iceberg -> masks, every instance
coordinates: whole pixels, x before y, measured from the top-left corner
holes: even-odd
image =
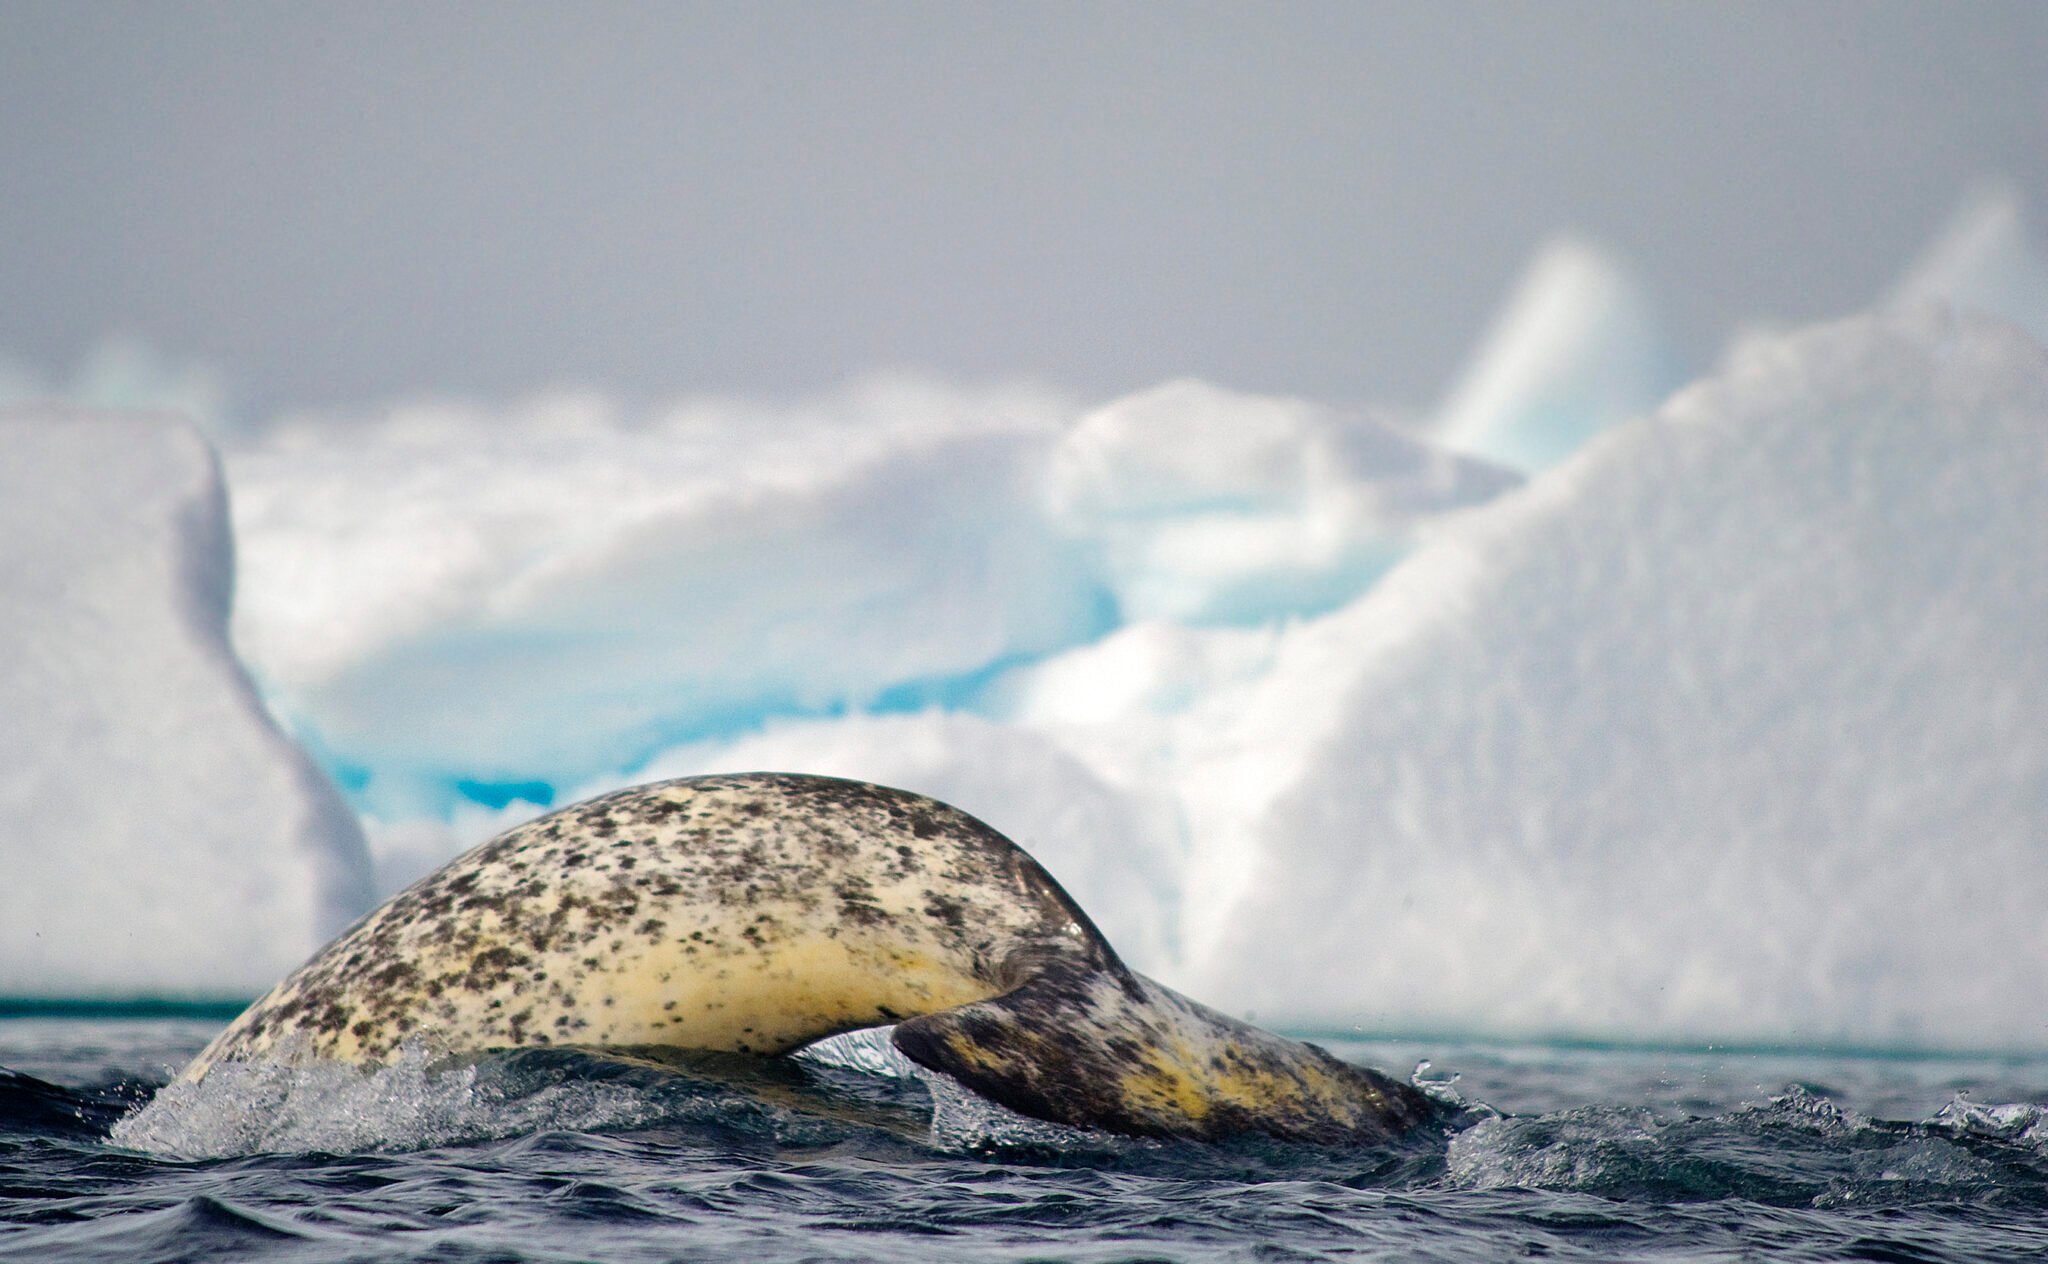
[[[1200,714],[1214,748],[1236,752],[1234,780],[1214,779],[1217,811],[1193,811],[1192,874],[1218,874],[1202,913],[1216,928],[1191,972],[1202,991],[1270,1019],[1402,1029],[2039,1048],[2048,1000],[2048,875],[2039,832],[2048,815],[2048,548],[2048,352],[2009,326],[1923,306],[1752,342],[1724,370],[1443,533],[1351,607],[1291,630],[1253,691]]]
[[[942,709],[995,713],[994,682],[1134,621],[1250,623],[1333,608],[1362,591],[1438,519],[1519,483],[1517,474],[1439,451],[1372,418],[1182,380],[1084,414],[1053,393],[1022,387],[969,390],[884,378],[815,401],[776,405],[708,398],[636,415],[594,395],[545,397],[503,413],[445,404],[408,405],[368,419],[296,418],[228,441],[244,579],[236,637],[282,712],[341,776],[356,802],[381,820],[461,812],[460,803],[552,802],[563,790],[640,766],[667,747],[737,738],[775,720]]]
[[[1433,516],[1489,499],[1520,479],[1506,470],[1454,456],[1369,416],[1347,414],[1302,400],[1240,393],[1186,378],[1126,397],[1086,414],[1061,437],[1050,458],[1048,506],[1053,525],[1090,548],[1125,621],[1167,620],[1184,623],[1251,623],[1276,616],[1327,611],[1363,591],[1411,546],[1419,527]]]
[[[1623,263],[1603,247],[1578,237],[1550,241],[1538,252],[1426,428],[1428,436],[1451,449],[1524,471],[1541,470],[1567,457],[1594,436],[1623,421],[1650,412],[1687,377],[1648,296]]]
[[[638,764],[668,746],[746,732],[777,716],[916,709],[970,692],[988,671],[1099,635],[1107,600],[1070,545],[1044,530],[1038,499],[1047,445],[1071,411],[1053,396],[1023,388],[969,394],[898,380],[805,405],[776,408],[713,399],[633,418],[594,398],[549,398],[508,414],[423,404],[368,421],[299,420],[228,450],[246,578],[237,639],[284,709],[339,766],[361,769],[356,800],[380,815],[446,811],[457,787],[539,784],[534,796]]]
[[[189,424],[165,415],[96,413],[45,406],[0,412],[0,725],[0,847],[7,877],[0,885],[0,995],[243,995],[266,986],[369,906],[369,870],[362,834],[335,788],[272,722],[227,641],[234,567],[224,490],[213,452]]]
[[[11,879],[0,891],[0,994],[238,993],[270,981],[375,896],[551,805],[660,776],[781,768],[881,780],[957,803],[1038,854],[1139,969],[1265,1022],[1399,1031],[2040,1048],[2048,883],[2038,824],[2048,818],[2048,547],[2048,362],[2037,317],[2048,283],[2009,194],[1968,207],[1877,313],[1795,332],[1751,332],[1707,379],[1684,389],[1642,290],[1601,250],[1567,241],[1545,251],[1427,434],[1398,430],[1376,415],[1177,380],[1089,409],[1048,389],[879,379],[807,401],[700,399],[646,409],[567,392],[500,410],[436,402],[214,429],[232,496],[233,551],[217,464],[190,425],[38,408],[0,422],[1,645],[0,809]],[[107,398],[205,395],[206,382],[112,355],[80,377]],[[365,815],[364,825],[265,712],[257,687]]]

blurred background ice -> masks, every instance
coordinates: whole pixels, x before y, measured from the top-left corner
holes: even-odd
[[[0,993],[48,994],[257,988],[353,920],[374,892],[359,823],[330,783],[272,722],[228,640],[233,549],[217,458],[189,421],[170,414],[73,412],[44,408],[0,413],[0,776],[0,836],[6,879],[0,883]]]
[[[2047,1047],[2047,818],[2048,272],[2028,219],[2048,201],[2048,19],[2033,5],[1545,6],[486,8],[13,5],[1,12],[0,375],[4,476],[0,995],[245,994],[379,895],[545,806],[637,779],[737,768],[798,768],[904,784],[977,812],[1045,859],[1139,967],[1237,1010],[1295,1024],[1628,1037]]]

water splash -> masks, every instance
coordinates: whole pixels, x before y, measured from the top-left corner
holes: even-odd
[[[1489,1118],[1452,1138],[1447,1155],[1447,1182],[1464,1189],[1520,1188],[1578,1192],[1613,1198],[1684,1202],[1739,1198],[1776,1206],[1834,1207],[1980,1200],[2016,1190],[2038,1199],[2048,1144],[2043,1107],[2029,1104],[1979,1106],[1959,1097],[1925,1124],[1877,1120],[1847,1108],[1803,1085],[1793,1084],[1764,1102],[1705,1117],[1671,1117],[1644,1107],[1599,1105],[1535,1116]]]
[[[829,1037],[807,1046],[795,1055],[798,1059],[824,1067],[836,1067],[872,1075],[906,1079],[915,1078],[925,1073],[898,1050],[893,1043],[893,1024],[849,1032]]]
[[[223,1064],[198,1083],[172,1083],[140,1110],[114,1124],[109,1138],[121,1146],[169,1157],[196,1159],[259,1153],[353,1153],[416,1150],[549,1130],[589,1131],[633,1127],[674,1113],[675,1103],[632,1083],[547,1074],[544,1067],[523,1067],[519,1059],[451,1063],[433,1060],[414,1048],[389,1065],[371,1069],[339,1065]]]
[[[1115,1151],[1137,1144],[1129,1139],[1029,1118],[979,1096],[951,1077],[910,1062],[892,1043],[893,1025],[841,1034],[805,1047],[796,1057],[821,1066],[918,1083],[929,1096],[932,1113],[928,1141],[934,1148],[949,1152],[979,1152],[1042,1148],[1064,1153]]]

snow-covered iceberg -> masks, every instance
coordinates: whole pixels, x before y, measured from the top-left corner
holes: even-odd
[[[1484,501],[1520,480],[1507,470],[1454,456],[1368,416],[1347,414],[1300,399],[1245,394],[1185,378],[1116,401],[1084,416],[1060,440],[1049,463],[1048,508],[1055,524],[1090,550],[1127,621],[1241,622],[1327,610],[1360,593],[1411,546],[1419,526],[1433,516]]]
[[[1238,752],[1234,799],[1197,824],[1196,854],[1225,855],[1221,931],[1193,973],[1207,994],[1268,1016],[1401,1027],[2039,1047],[2048,1006],[2048,860],[2041,851],[2048,794],[2048,352],[2010,327],[1925,307],[1753,343],[1727,370],[1459,524],[1346,610],[1291,632],[1255,691],[1200,715],[1212,749]]]
[[[228,452],[245,577],[237,636],[259,674],[341,765],[357,764],[371,780],[358,799],[381,813],[444,810],[450,786],[543,781],[545,791],[636,765],[666,746],[751,730],[773,716],[914,709],[968,688],[991,667],[1090,639],[1105,626],[1105,597],[1070,545],[1045,530],[1037,505],[1047,444],[1072,410],[1041,391],[954,392],[897,381],[808,404],[778,408],[707,400],[636,418],[598,400],[547,399],[508,415],[449,407],[404,408],[377,420],[290,423]]]
[[[1445,453],[1370,418],[1184,380],[1085,413],[1043,390],[967,391],[896,379],[798,405],[703,399],[636,416],[590,396],[538,400],[507,413],[425,404],[366,419],[298,419],[231,442],[226,453],[244,562],[237,635],[261,679],[345,776],[358,802],[382,817],[449,811],[458,798],[546,800],[568,787],[637,767],[672,745],[733,739],[778,719],[979,706],[983,687],[1018,666],[1088,643],[1133,617],[1246,623],[1332,608],[1362,591],[1440,515],[1487,499],[1519,480],[1513,473]]]
[[[214,454],[190,425],[164,415],[96,414],[45,407],[0,412],[0,871],[0,995],[237,994],[266,986],[369,905],[369,873],[361,831],[332,785],[273,724],[229,646],[226,629],[234,574],[225,500]]]
[[[1140,969],[1242,1012],[1309,1025],[2041,1047],[2048,803],[2048,535],[2048,354],[2015,327],[1950,311],[1981,308],[2025,325],[2048,286],[2009,202],[1963,216],[1875,317],[1746,338],[1712,378],[1671,396],[1673,360],[1639,287],[1598,249],[1559,245],[1541,258],[1431,432],[1415,438],[1363,415],[1181,380],[1091,409],[1048,391],[884,380],[809,401],[700,400],[640,411],[585,395],[499,410],[428,404],[238,428],[219,426],[242,565],[233,627],[258,681],[365,813],[379,894],[548,804],[659,776],[778,766],[882,780],[958,802],[1039,854]],[[366,896],[364,847],[332,793],[269,725],[223,636],[229,573],[218,478],[189,428],[38,413],[7,428],[0,649],[29,669],[0,678],[0,797],[12,884],[0,885],[0,991],[247,990],[286,967]],[[93,378],[171,390],[142,372],[103,370]]]

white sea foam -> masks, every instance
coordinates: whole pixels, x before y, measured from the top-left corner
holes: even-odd
[[[392,1063],[378,1067],[228,1063],[215,1067],[200,1083],[178,1082],[168,1085],[140,1110],[115,1124],[110,1139],[132,1149],[191,1160],[248,1154],[306,1152],[341,1153],[414,1150],[555,1129],[583,1131],[630,1127],[676,1116],[676,1102],[639,1084],[576,1075],[541,1080],[509,1074],[503,1064],[435,1061],[411,1050]]]

